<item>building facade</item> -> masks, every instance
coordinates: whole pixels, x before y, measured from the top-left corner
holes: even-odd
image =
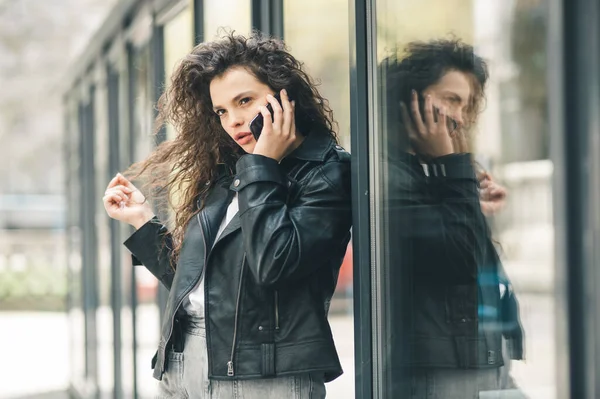
[[[120,0],[63,81],[65,130],[64,150],[67,187],[67,258],[69,279],[69,318],[71,326],[71,392],[74,397],[152,397],[157,383],[151,378],[150,361],[157,346],[162,305],[167,294],[144,268],[132,268],[130,258],[122,243],[132,231],[107,218],[100,199],[110,178],[147,155],[157,143],[176,134],[169,129],[153,134],[154,106],[178,60],[196,44],[215,38],[223,28],[246,34],[255,29],[284,38],[293,53],[321,83],[319,89],[333,108],[341,144],[353,155],[353,237],[332,306],[331,320],[345,375],[328,385],[328,398],[395,398],[389,337],[393,336],[389,311],[402,283],[389,280],[391,227],[386,220],[388,177],[380,162],[389,151],[389,137],[384,122],[391,107],[382,94],[389,81],[378,65],[384,58],[413,41],[453,36],[471,44],[487,61],[490,71],[485,106],[470,142],[477,161],[509,190],[506,208],[491,220],[503,262],[519,296],[526,339],[527,362],[513,362],[512,373],[519,386],[532,398],[595,398],[600,391],[597,385],[600,306],[600,290],[596,290],[599,230],[600,123],[595,115],[600,98],[598,87],[598,2],[593,0],[394,0]]]

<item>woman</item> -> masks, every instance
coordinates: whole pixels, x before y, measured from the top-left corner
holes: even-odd
[[[387,126],[391,149],[385,163],[389,180],[389,225],[391,280],[397,282],[394,289],[404,293],[391,304],[395,330],[391,345],[391,367],[396,374],[397,388],[407,398],[473,399],[486,397],[523,398],[507,371],[510,359],[523,359],[523,337],[516,300],[493,243],[484,213],[493,214],[501,207],[506,193],[486,172],[477,173],[469,148],[468,134],[476,122],[488,77],[487,66],[473,51],[473,47],[455,39],[410,43],[401,57],[390,57],[383,62],[382,71],[386,77]]]
[[[159,379],[160,397],[324,398],[325,384],[342,374],[326,315],[350,234],[351,218],[349,155],[338,144],[333,130],[332,113],[299,62],[286,49],[283,42],[256,33],[247,38],[231,34],[217,41],[200,44],[186,56],[173,74],[171,84],[159,102],[159,122],[172,124],[178,133],[174,140],[161,144],[148,159],[132,169],[150,180],[151,192],[170,196],[176,218],[172,230],[161,224],[144,195],[126,178],[118,174],[109,184],[103,201],[109,216],[134,226],[137,230],[124,244],[169,290],[160,342],[153,364],[155,378]],[[257,140],[251,133],[249,123],[260,113],[265,123]],[[176,190],[177,201],[170,195]]]

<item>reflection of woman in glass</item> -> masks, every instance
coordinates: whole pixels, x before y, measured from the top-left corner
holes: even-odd
[[[326,316],[349,237],[351,220],[349,155],[338,145],[333,129],[330,109],[296,59],[288,53],[282,42],[255,34],[248,38],[230,35],[218,41],[200,44],[182,60],[159,104],[160,122],[173,124],[178,133],[174,140],[161,144],[149,158],[135,168],[152,188],[147,194],[176,192],[175,221],[170,233],[154,214],[144,195],[120,174],[109,183],[103,202],[110,217],[133,225],[137,230],[124,244],[170,290],[159,346],[153,365],[155,378],[160,379],[160,397],[174,397],[321,398],[325,396],[324,382],[333,380],[342,372]],[[264,118],[264,127],[256,140],[248,125],[260,113]],[[273,108],[273,119],[266,105]]]
[[[391,344],[390,367],[406,397],[456,399],[479,398],[486,394],[513,388],[511,395],[520,395],[508,373],[507,367],[511,359],[521,359],[523,355],[522,331],[518,316],[517,304],[490,236],[483,210],[493,212],[504,199],[505,191],[493,182],[488,174],[475,172],[466,134],[476,121],[488,75],[486,63],[473,52],[472,47],[456,40],[409,43],[403,58],[390,57],[382,63],[382,72],[386,78],[388,153],[386,162],[389,179],[389,236],[391,280],[402,284],[402,294],[392,299],[393,330],[388,338]]]

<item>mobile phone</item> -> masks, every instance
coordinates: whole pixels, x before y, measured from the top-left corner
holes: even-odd
[[[249,125],[250,130],[255,139],[258,140],[262,131],[264,124],[264,119],[262,113],[259,112],[251,121]],[[268,103],[267,106],[272,118],[273,116],[273,111],[272,107],[270,103]],[[279,93],[276,93],[274,96],[281,106],[281,99]]]

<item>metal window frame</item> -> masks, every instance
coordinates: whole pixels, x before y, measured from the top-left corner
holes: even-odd
[[[594,398],[600,394],[600,384],[596,377],[600,371],[600,353],[596,348],[600,347],[600,290],[600,274],[596,265],[600,235],[598,182],[600,178],[598,158],[600,154],[600,123],[597,110],[600,105],[599,79],[600,63],[600,32],[596,22],[600,14],[599,0],[552,0],[549,5],[548,66],[549,112],[551,135],[551,157],[554,163],[554,178],[555,256],[557,303],[557,397]]]
[[[110,246],[111,290],[110,297],[113,319],[113,376],[114,380],[113,393],[115,399],[123,398],[122,357],[122,329],[121,316],[123,305],[121,289],[122,285],[121,260],[121,235],[120,222],[111,218],[109,222]],[[118,70],[108,63],[106,67],[107,101],[108,135],[109,148],[108,155],[108,173],[107,180],[111,179],[119,170],[121,166],[120,159],[120,142],[119,138],[120,132],[119,126],[120,116],[120,75]]]
[[[97,233],[95,227],[95,207],[96,201],[94,171],[95,163],[94,159],[95,127],[94,121],[95,109],[95,84],[82,83],[82,89],[87,91],[85,98],[79,103],[79,124],[80,142],[79,153],[81,162],[80,173],[80,197],[81,201],[80,218],[82,237],[81,243],[82,265],[81,273],[82,283],[85,341],[85,373],[87,382],[98,388],[98,369],[97,332],[96,313],[99,302],[97,281],[98,263]]]
[[[204,41],[204,0],[193,0],[193,13],[194,35],[194,46]]]
[[[163,21],[163,24],[157,24],[155,19],[153,26],[151,42],[151,73],[153,83],[151,88],[153,92],[152,96],[154,104],[156,104],[163,92],[163,85],[166,76],[165,72],[164,25],[171,20]],[[168,298],[169,292],[163,284],[158,284],[157,304],[159,308],[160,325],[162,325],[164,320],[166,303]],[[155,143],[157,145],[167,140],[167,132],[164,126],[156,132]],[[155,208],[154,210],[161,220],[166,220],[163,210]],[[154,106],[154,120],[158,115],[158,109]],[[177,15],[171,15],[172,18]]]
[[[136,150],[134,137],[135,135],[135,119],[133,116],[135,112],[136,72],[135,63],[136,47],[131,43],[126,43],[127,70],[127,99],[128,129],[128,146],[127,163],[131,163],[135,158]],[[133,363],[132,361],[133,373],[132,390],[133,398],[138,398],[138,365],[137,318],[137,310],[138,304],[136,278],[136,267],[131,266],[130,291],[130,304],[132,316],[132,353]]]
[[[373,398],[374,381],[373,376],[372,296],[371,255],[371,222],[370,217],[371,207],[369,138],[370,112],[369,104],[372,63],[369,56],[370,48],[369,39],[372,26],[371,13],[371,4],[366,0],[349,0],[350,54],[350,68],[351,139],[352,175],[353,230],[353,265],[355,372],[355,398]]]
[[[275,37],[284,38],[284,27],[283,4],[283,0],[252,0],[251,9],[252,18],[251,23],[252,28],[260,31],[264,33]]]

